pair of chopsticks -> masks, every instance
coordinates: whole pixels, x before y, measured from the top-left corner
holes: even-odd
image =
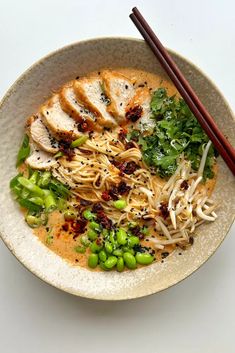
[[[167,51],[162,44],[148,24],[137,8],[136,7],[132,9],[133,13],[129,16],[141,34],[168,75],[187,104],[210,139],[218,152],[224,160],[231,171],[235,176],[235,150],[219,129],[215,122],[190,85]]]

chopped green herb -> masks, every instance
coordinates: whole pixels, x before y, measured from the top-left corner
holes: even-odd
[[[169,97],[165,89],[161,88],[154,92],[151,103],[152,118],[156,120],[156,125],[153,134],[148,136],[139,138],[144,160],[149,166],[154,167],[157,173],[162,177],[167,177],[173,175],[177,167],[177,161],[182,152],[187,159],[191,161],[193,170],[198,170],[203,150],[203,146],[207,143],[209,139],[190,110],[185,102],[182,98],[177,99],[175,96]],[[207,158],[204,174],[204,178],[212,178],[214,174],[212,169],[214,161],[215,151],[213,146],[211,146]]]
[[[17,157],[16,167],[19,167],[25,160],[29,155],[30,153],[29,139],[28,135],[25,135],[22,142],[21,146],[18,152]]]

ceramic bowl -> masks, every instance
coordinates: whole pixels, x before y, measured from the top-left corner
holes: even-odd
[[[160,74],[166,77],[158,62],[143,40],[126,38],[101,38],[75,43],[50,54],[36,63],[21,76],[9,90],[1,102],[0,109],[1,130],[0,135],[0,183],[1,187],[0,198],[0,215],[1,219],[0,230],[2,238],[9,249],[27,269],[46,282],[60,289],[79,296],[105,300],[121,300],[140,297],[161,291],[183,280],[201,266],[217,249],[225,237],[233,221],[235,210],[235,185],[234,178],[220,157],[218,179],[213,197],[219,204],[218,214],[219,218],[216,222],[202,226],[198,232],[194,245],[179,256],[177,251],[170,256],[162,263],[155,263],[148,267],[122,273],[112,272],[93,272],[68,263],[50,250],[39,241],[25,223],[24,218],[12,196],[9,189],[9,181],[16,173],[15,166],[16,154],[22,137],[25,119],[37,110],[38,106],[66,81],[104,67],[132,67]],[[235,145],[235,125],[233,115],[224,98],[212,82],[197,68],[185,59],[170,50],[172,56],[224,133]]]

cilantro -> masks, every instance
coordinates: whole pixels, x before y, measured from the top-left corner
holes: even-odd
[[[191,161],[193,170],[198,170],[203,150],[209,139],[190,110],[185,102],[182,98],[176,98],[175,96],[169,97],[165,89],[161,88],[154,92],[150,105],[153,119],[155,119],[156,125],[153,134],[144,137],[138,136],[134,129],[128,136],[131,139],[138,137],[138,142],[141,147],[144,160],[148,165],[154,168],[161,177],[167,177],[173,175],[177,167],[177,159],[183,152],[187,159]],[[213,169],[214,157],[216,152],[211,145],[207,158],[204,173],[204,179],[209,178],[213,178]]]

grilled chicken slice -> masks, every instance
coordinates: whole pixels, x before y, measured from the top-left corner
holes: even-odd
[[[134,128],[139,130],[143,133],[147,133],[146,134],[150,133],[154,129],[155,123],[153,119],[151,119],[151,111],[150,107],[151,99],[151,95],[148,88],[146,86],[145,88],[141,88],[137,89],[135,94],[129,103],[126,109],[126,116],[133,122],[133,126]]]
[[[40,149],[36,144],[32,143],[31,143],[30,147],[32,152],[30,156],[25,161],[31,168],[41,170],[49,169],[57,163],[56,159],[53,156],[53,155]]]
[[[79,80],[74,83],[74,89],[77,96],[80,101],[91,111],[97,115],[97,123],[105,127],[113,127],[118,125],[115,119],[107,110],[107,106],[109,102],[102,89],[102,80],[98,78],[84,78]]]
[[[101,128],[96,122],[96,115],[91,112],[87,109],[79,102],[77,97],[74,91],[73,84],[72,82],[69,86],[65,86],[61,91],[60,96],[60,101],[62,109],[70,116],[76,121],[82,125],[80,126],[87,124],[88,131],[89,130],[96,130],[100,132]]]
[[[129,102],[134,95],[135,91],[132,82],[128,78],[121,74],[117,72],[106,70],[104,70],[101,74],[104,84],[104,88],[106,96],[110,99],[111,104],[107,106],[107,110],[116,118],[119,124],[126,121],[125,112],[126,114],[126,107]]]
[[[60,103],[59,96],[60,95],[56,94],[41,108],[42,120],[45,125],[52,133],[54,135],[61,139],[66,140],[72,140],[80,136],[82,134],[78,131],[77,124],[73,119],[66,113],[62,110]]]
[[[41,115],[40,114],[33,116],[28,119],[26,128],[27,128],[32,139],[41,149],[47,152],[54,154],[59,151],[59,144],[57,140],[52,136],[48,128],[43,124]]]

